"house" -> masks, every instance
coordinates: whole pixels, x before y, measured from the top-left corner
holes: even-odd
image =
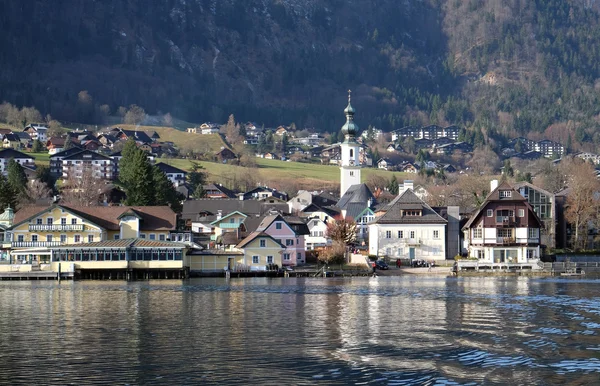
[[[224,163],[230,160],[234,160],[238,158],[237,157],[236,155],[231,149],[223,147],[222,149],[214,154],[215,161]]]
[[[243,193],[242,198],[240,199],[246,200],[257,199],[274,198],[278,200],[279,202],[283,201],[287,201],[289,197],[285,192],[281,192],[273,188],[259,186],[259,187],[253,189],[247,192]]]
[[[175,187],[182,185],[186,180],[187,172],[183,170],[161,162],[155,165],[159,169],[164,172],[168,179],[172,182]]]
[[[397,170],[402,172],[411,173],[415,174],[419,172],[420,168],[420,166],[416,164],[411,162],[407,161],[403,162],[397,166]]]
[[[232,198],[236,198],[236,193],[220,184],[208,184],[203,186],[205,193],[205,197],[213,199]]]
[[[132,138],[139,144],[149,144],[153,142],[146,132],[142,131],[134,130],[126,130],[118,127],[113,129],[108,133],[114,136],[119,140],[126,140]]]
[[[285,252],[286,248],[282,243],[272,236],[264,232],[256,231],[249,235],[235,247],[243,251],[243,256],[241,260],[242,265],[251,271],[265,271],[269,269],[269,266],[276,265],[280,267],[287,265],[283,259],[284,255],[289,257],[289,253]]]
[[[215,125],[212,125],[207,127],[201,128],[200,134],[204,135],[217,134],[221,131],[220,130],[219,126]]]
[[[74,146],[69,149],[60,151],[50,156],[49,159],[50,174],[54,177],[63,177],[63,166],[62,161],[64,158],[83,151],[84,150],[76,146]]]
[[[310,233],[305,237],[306,249],[308,250],[312,250],[319,247],[323,247],[330,246],[332,243],[331,239],[327,237],[327,222],[318,217],[314,217],[307,219],[307,225]]]
[[[282,251],[282,266],[294,266],[306,263],[305,256],[305,232],[300,232],[294,229],[286,220],[283,216],[279,214],[265,216],[253,233],[257,233],[269,235],[286,249]],[[248,258],[248,254],[245,250],[245,254]]]
[[[600,155],[592,153],[584,152],[579,152],[573,155],[575,157],[591,162],[596,165],[600,164]]]
[[[417,197],[411,189],[406,189],[382,210],[374,221],[369,224],[369,253],[373,255],[395,259],[426,260],[445,260],[447,256],[447,235],[448,221],[445,219],[422,200]],[[456,224],[458,224],[458,207],[454,207],[455,215]],[[454,243],[458,246],[458,231]]]
[[[7,133],[2,136],[3,146],[3,148],[6,148],[19,149],[23,147],[20,137],[15,133]]]
[[[389,159],[385,158],[381,158],[377,163],[379,169],[388,170],[392,170],[393,166],[394,168],[394,163]]]
[[[133,206],[83,207],[53,204],[49,206],[28,206],[16,212],[7,234],[12,259],[31,264],[31,259],[46,263],[50,262],[52,255],[59,261],[70,261],[75,263],[77,269],[91,269],[114,268],[110,261],[126,261],[126,250],[122,250],[123,254],[117,253],[117,247],[115,240],[125,240],[146,239],[152,242],[169,240],[171,232],[175,230],[176,222],[176,214],[167,206]],[[104,264],[83,264],[84,262],[94,262],[105,261],[110,263]],[[116,254],[108,257],[103,253],[97,253],[101,250]],[[180,262],[183,248],[177,247]],[[106,245],[96,244],[100,242]],[[164,260],[158,256],[158,260]],[[89,254],[93,249],[93,254]]]
[[[191,127],[193,128],[187,128],[187,133],[196,134],[198,134],[199,130],[199,128],[195,127]]]
[[[452,155],[455,151],[459,151],[465,153],[469,153],[473,151],[473,146],[465,142],[454,142],[452,143],[444,144],[436,147],[435,152],[438,154]]]
[[[491,192],[487,197],[485,201],[466,223],[463,228],[466,249],[469,258],[477,259],[478,265],[484,264],[490,267],[506,267],[508,263],[532,269],[536,269],[540,256],[540,231],[543,225],[533,208],[523,196],[506,182],[499,184],[497,180],[492,180],[491,185]]]
[[[368,222],[372,220],[374,215],[373,209],[377,203],[374,196],[366,184],[357,184],[349,187],[345,194],[341,197],[336,206],[340,210],[342,218],[351,218],[356,222],[357,226],[356,230],[359,241],[368,239]]]
[[[105,133],[104,134],[100,134],[97,138],[98,141],[104,146],[108,148],[112,148],[114,145],[119,139],[115,136],[111,134]]]
[[[39,124],[30,124],[25,127],[23,131],[29,135],[32,141],[37,139],[43,143],[46,142],[47,138],[47,133],[48,129],[45,125]]]
[[[426,138],[423,138],[415,140],[415,148],[416,150],[425,149],[431,149],[433,145],[433,141],[430,139]]]
[[[215,220],[210,223],[211,228],[213,231],[211,237],[211,241],[214,241],[225,233],[232,232],[236,234],[236,238],[240,233],[240,227],[244,221],[248,218],[248,215],[238,211],[234,211],[224,215],[220,210],[216,216]]]
[[[279,159],[279,158],[276,154],[272,153],[265,153],[263,157],[260,158],[275,160]]]
[[[47,140],[45,144],[49,154],[53,155],[64,150],[65,139],[64,138],[56,137],[52,137]]]
[[[88,171],[92,173],[93,177],[105,180],[112,180],[116,178],[115,173],[114,160],[110,157],[98,153],[90,150],[82,150],[62,158],[62,179],[66,180],[70,178],[82,178],[83,174]]]
[[[11,148],[8,148],[0,151],[0,172],[5,175],[7,175],[7,166],[10,159],[14,159],[17,163],[24,167],[28,167],[34,169],[36,168],[35,163],[35,158],[31,156]]]
[[[280,126],[275,130],[274,134],[279,136],[283,136],[285,134],[289,135],[289,127],[284,126]]]
[[[291,213],[297,213],[304,210],[306,208],[311,205],[315,205],[320,208],[323,207],[330,207],[335,205],[339,199],[326,192],[312,192],[304,190],[299,190],[297,195],[291,198],[288,202],[289,207]]]
[[[460,130],[460,128],[454,125],[443,128],[436,125],[432,125],[419,128],[415,126],[407,126],[397,130],[392,133],[392,140],[395,141],[401,138],[411,137],[417,139],[429,139],[431,140],[443,137],[447,137],[453,141],[457,141]]]
[[[546,158],[561,158],[565,154],[565,150],[564,146],[557,142],[545,139],[540,141],[535,144],[534,150],[541,153]]]
[[[391,143],[387,146],[386,151],[389,152],[395,153],[398,152],[404,152],[404,150],[402,146],[398,144],[392,143]]]
[[[528,139],[524,137],[518,137],[516,138],[510,139],[507,146],[511,147],[516,150],[519,146],[520,148],[521,149],[517,152],[524,152],[528,151],[535,150],[535,146],[536,142],[532,140]]]

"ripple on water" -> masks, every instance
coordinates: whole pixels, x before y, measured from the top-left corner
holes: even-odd
[[[596,358],[589,358],[591,359],[570,360],[566,360],[550,365],[552,367],[556,369],[558,374],[562,374],[574,372],[584,372],[588,373],[593,372],[600,372],[600,360]]]

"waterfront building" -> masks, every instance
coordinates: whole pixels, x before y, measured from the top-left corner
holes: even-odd
[[[286,262],[284,259],[289,256],[289,252],[284,252],[288,249],[280,240],[262,231],[256,231],[249,235],[237,245],[237,248],[243,250],[243,254],[238,261],[238,270],[240,265],[252,271],[257,271],[267,270],[267,265],[276,265],[281,268],[284,265],[289,265],[290,258]]]
[[[511,263],[516,264],[527,264],[534,266],[540,259],[540,230],[543,224],[527,199],[506,182],[499,184],[497,180],[493,180],[491,184],[491,192],[477,211],[472,215],[463,228],[468,257],[475,259],[480,263],[501,264]]]
[[[417,196],[411,188],[404,190],[391,202],[385,207],[377,211],[377,216],[374,221],[369,224],[369,254],[393,259],[428,260],[445,260],[447,256],[447,246],[448,242],[447,235],[449,222]],[[458,231],[455,238],[452,242],[458,246]],[[458,208],[456,208],[456,215],[458,215]]]

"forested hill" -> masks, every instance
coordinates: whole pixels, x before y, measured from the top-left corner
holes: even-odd
[[[113,112],[120,106],[136,103],[151,113],[168,112],[177,117],[193,121],[224,121],[230,112],[239,120],[251,120],[268,125],[295,122],[297,126],[313,126],[330,132],[339,128],[347,88],[353,89],[360,122],[389,130],[406,124],[455,123],[484,131],[489,138],[504,134],[550,131],[572,133],[574,141],[594,140],[600,106],[597,95],[600,90],[600,13],[594,0],[206,0],[125,1],[119,0],[25,0],[0,2],[0,99],[19,105],[32,105],[58,119],[78,121],[77,93],[86,89],[97,104],[108,104]]]

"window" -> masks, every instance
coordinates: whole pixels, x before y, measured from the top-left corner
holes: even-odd
[[[432,252],[433,255],[439,255],[440,253],[440,248],[438,247],[433,247]]]
[[[390,231],[386,231],[386,237],[387,239],[391,239],[392,235],[392,232]]]
[[[286,239],[285,245],[288,246],[293,246],[294,244],[294,240],[292,239]]]
[[[67,219],[65,218],[61,218],[61,225],[66,225],[67,223]]]
[[[524,209],[518,209],[518,217],[523,217],[525,216],[525,212]]]
[[[302,254],[299,252],[297,252],[297,257],[296,255],[297,261],[301,261],[302,259]]]
[[[403,231],[400,230],[396,233],[398,233],[398,238],[400,239],[404,238],[404,236]]]
[[[60,237],[60,242],[62,243],[66,243],[67,241],[67,235],[63,234],[61,234]]]
[[[81,241],[81,236],[79,235],[75,235],[74,238],[74,242],[76,243],[80,243]]]
[[[42,225],[43,223],[43,219],[41,218],[37,218],[36,220],[36,224],[38,225]]]
[[[235,218],[230,218],[229,222],[232,224],[236,223],[235,222]]]
[[[512,238],[512,229],[499,229],[497,230],[498,234],[498,237],[505,238]]]
[[[313,220],[313,226],[317,226],[319,222],[317,221],[319,220]]]
[[[508,190],[500,190],[499,193],[499,197],[502,198],[510,198],[512,195],[512,191]]]
[[[403,248],[398,248],[397,252],[397,256],[402,256],[403,254]]]
[[[482,238],[482,228],[476,228],[472,229],[472,237],[475,238]]]
[[[478,250],[477,249],[476,254],[477,259],[484,259],[485,255],[483,250]]]
[[[351,177],[354,176],[354,171],[350,171],[349,174]]]
[[[415,231],[410,231],[410,238],[413,239],[415,238]]]
[[[165,241],[165,235],[163,234],[159,234],[159,240],[161,241]]]
[[[539,237],[539,229],[537,228],[529,228],[528,231],[528,236],[530,239],[534,239]]]
[[[354,153],[353,149],[349,149],[349,154],[351,159],[352,158],[354,157]]]
[[[38,235],[32,235],[32,242],[37,242],[38,240]]]
[[[260,241],[260,246],[261,248],[265,248],[266,246],[266,240],[262,239]]]
[[[282,228],[282,224],[281,222],[277,222],[276,224],[276,228],[277,230],[281,230]]]
[[[52,242],[53,240],[53,236],[51,235],[47,235],[46,238],[46,242]]]
[[[74,225],[78,224],[77,223],[77,218],[72,218],[71,220],[71,224]]]
[[[139,234],[140,238],[145,239],[146,239],[146,234],[142,233]]]
[[[487,217],[493,217],[493,211],[492,209],[488,209],[487,212]]]
[[[259,264],[260,260],[259,261],[259,256],[253,256],[252,259],[252,263],[255,264]]]
[[[53,225],[53,218],[47,218],[47,225]]]
[[[527,252],[527,259],[534,259],[536,257],[535,254],[535,250],[531,249],[528,249]]]
[[[435,239],[439,239],[439,232],[438,230],[434,230],[433,233],[433,238]]]
[[[120,239],[120,235],[118,234],[116,234],[113,236],[114,240],[119,240]]]
[[[267,256],[266,260],[267,264],[273,264],[273,256]]]
[[[154,240],[156,239],[156,235],[152,233],[150,235],[149,233],[149,238],[150,240]]]
[[[291,260],[290,254],[288,253],[284,253],[283,255],[283,259],[284,261],[288,261]]]
[[[94,242],[94,235],[88,235],[88,243],[90,243]]]
[[[17,237],[17,241],[20,242],[24,242],[24,235],[18,235]]]

